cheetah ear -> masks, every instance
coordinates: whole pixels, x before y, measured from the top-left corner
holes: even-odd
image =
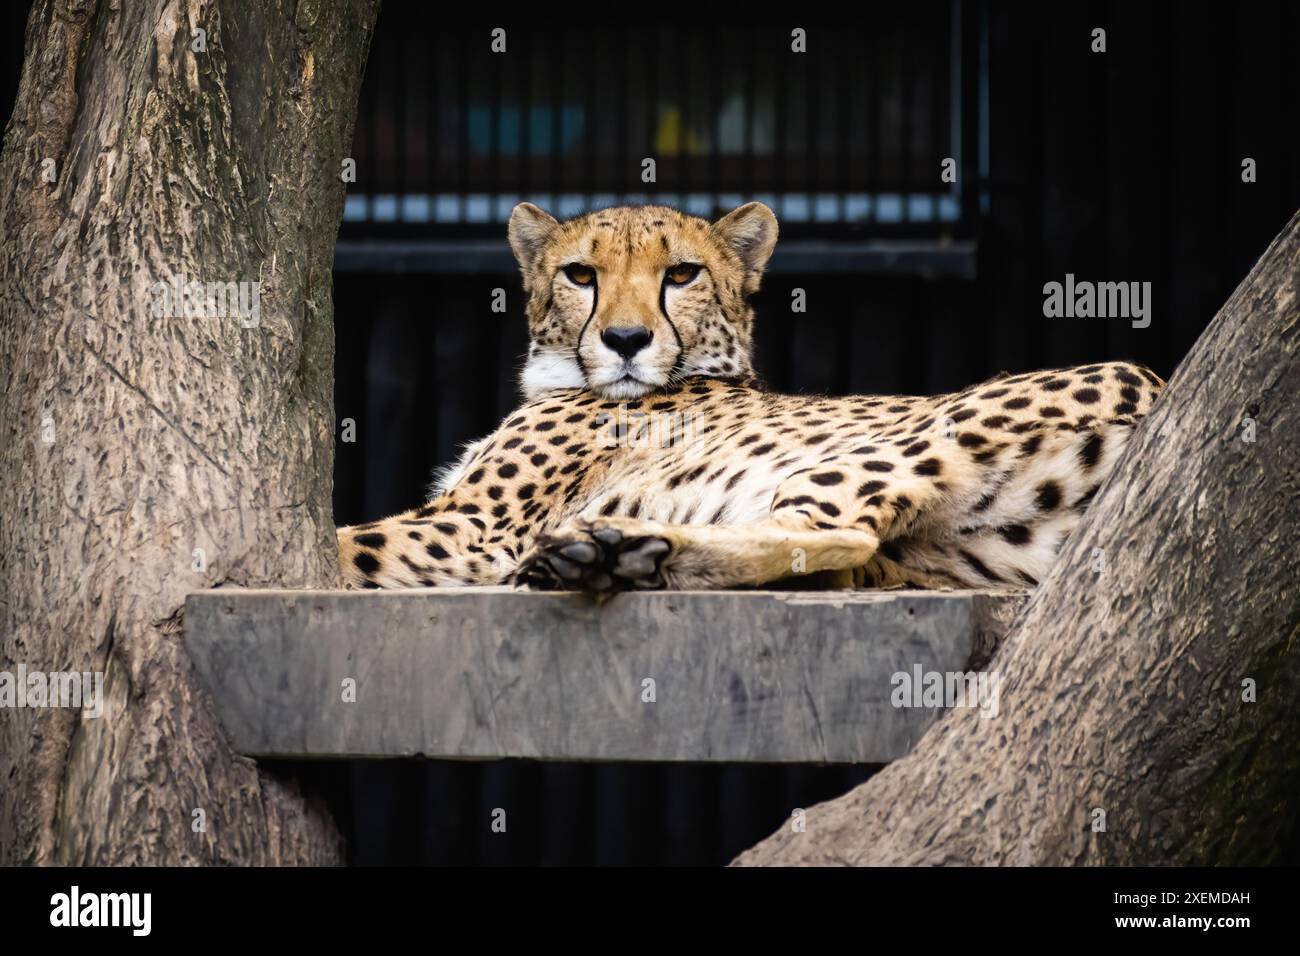
[[[508,225],[508,236],[513,252],[521,267],[526,270],[532,267],[549,237],[558,224],[556,219],[538,207],[528,202],[521,202],[514,207]]]
[[[746,272],[747,286],[751,279],[755,286],[773,251],[778,235],[778,225],[776,217],[770,208],[760,202],[752,202],[739,207],[720,219],[712,225],[713,232],[740,257]]]

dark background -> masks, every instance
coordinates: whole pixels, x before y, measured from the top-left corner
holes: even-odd
[[[337,418],[355,420],[357,442],[337,445],[335,512],[340,524],[372,519],[419,503],[433,467],[451,460],[459,444],[489,432],[516,401],[514,379],[526,341],[520,287],[505,241],[505,216],[519,197],[561,214],[628,199],[660,199],[712,216],[753,198],[770,202],[782,223],[782,240],[757,306],[757,367],[774,388],[810,393],[947,391],[998,373],[1116,358],[1141,360],[1166,377],[1300,202],[1299,6],[1295,2],[1006,4],[915,2],[822,22],[796,11],[780,23],[682,8],[629,25],[575,11],[534,23],[503,15],[488,23],[448,19],[436,4],[387,2],[381,10],[363,89],[353,154],[357,164],[336,258]],[[290,765],[334,805],[355,863],[721,863],[784,823],[791,809],[842,793],[877,768],[411,762]],[[1044,319],[1042,286],[1071,272],[1080,280],[1152,282],[1152,325],[1134,330],[1125,319]],[[25,11],[14,3],[1,12],[0,106],[7,117],[17,81]],[[490,808],[508,809],[509,834],[489,833]],[[958,159],[958,184],[938,181],[943,158]],[[790,52],[790,29],[807,29],[808,53]],[[507,53],[489,52],[491,28],[507,29]],[[641,158],[657,159],[658,183],[640,182]],[[1092,28],[1106,29],[1107,53],[1090,52]],[[490,311],[493,289],[506,289],[508,313]],[[807,313],[790,311],[793,288],[806,290]],[[1257,182],[1241,182],[1242,158],[1256,160]]]

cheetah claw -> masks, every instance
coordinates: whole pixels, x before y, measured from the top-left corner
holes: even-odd
[[[663,560],[670,550],[670,544],[662,538],[650,536],[626,536],[616,528],[598,526],[559,532],[542,540],[521,563],[514,576],[514,582],[538,590],[580,589],[595,592],[606,592],[631,589],[659,589],[666,586],[661,573]]]

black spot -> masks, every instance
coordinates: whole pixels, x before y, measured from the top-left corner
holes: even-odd
[[[1085,511],[1095,497],[1100,486],[1098,485],[1093,487],[1088,491],[1079,499],[1072,506],[1075,511],[1081,512]]]
[[[517,496],[520,500],[526,500],[530,499],[534,496],[536,489],[536,485],[532,483],[529,483],[522,486],[518,489]]]
[[[1080,461],[1088,468],[1095,467],[1100,457],[1103,446],[1103,439],[1100,433],[1092,432],[1079,451]]]
[[[729,491],[732,490],[745,474],[743,469],[730,477],[725,486],[725,490]]]
[[[964,549],[958,548],[958,553],[963,560],[975,571],[987,580],[996,582],[1000,582],[1003,580],[974,555]]]
[[[822,486],[831,486],[840,484],[843,480],[843,475],[837,472],[824,472],[811,475],[810,480],[815,484]]]
[[[1024,545],[1030,542],[1032,538],[1032,533],[1029,527],[1022,524],[1010,524],[998,528],[998,534],[1007,542],[1014,545]]]
[[[951,416],[951,421],[958,423],[968,420],[973,417],[978,413],[974,410],[968,409],[964,409]]]
[[[373,555],[368,552],[358,552],[354,558],[354,565],[366,575],[372,575],[379,569],[380,565],[379,561]]]
[[[903,558],[902,549],[900,545],[896,542],[891,540],[882,543],[879,548],[879,552],[886,558],[895,562],[901,562]]]
[[[892,462],[877,460],[872,460],[862,463],[861,467],[866,471],[871,472],[885,473],[892,472],[895,466]]]
[[[1148,369],[1140,366],[1137,370],[1154,388],[1158,389],[1162,387],[1162,384],[1158,377]]]
[[[450,557],[449,553],[440,544],[430,542],[425,549],[431,558],[440,559],[445,559]]]
[[[839,508],[833,504],[828,502],[818,502],[817,507],[824,513],[832,517],[839,516],[841,512]]]
[[[958,436],[958,444],[963,447],[971,448],[975,447],[979,447],[985,444],[987,440],[985,437],[976,433],[964,432]]]
[[[1021,449],[1020,453],[1022,457],[1030,456],[1037,452],[1043,437],[1041,434],[1034,434],[1023,442],[1020,447]]]
[[[1100,398],[1100,394],[1095,388],[1083,388],[1074,392],[1072,396],[1075,400],[1082,404],[1095,404]]]
[[[1031,400],[1026,397],[1019,397],[1008,400],[1002,404],[1004,408],[1013,410],[1026,408],[1031,404]]]
[[[489,498],[495,501],[500,499],[504,493],[504,489],[498,485],[489,486],[488,493]]]
[[[866,497],[880,491],[886,487],[886,482],[877,480],[873,480],[865,483],[857,490],[857,497]]]
[[[750,453],[751,457],[757,457],[771,452],[775,447],[775,443],[767,443],[754,448]]]
[[[910,445],[902,450],[903,457],[914,457],[930,447],[930,442],[922,440]]]
[[[941,473],[941,462],[936,458],[928,458],[916,465],[913,470],[915,474],[923,476],[935,476]]]
[[[786,507],[794,507],[804,504],[814,504],[815,500],[811,496],[803,495],[796,497],[783,499],[775,503],[773,507],[774,510]]]
[[[515,476],[518,472],[518,466],[513,463],[507,463],[500,466],[497,473],[502,479],[509,479]]]
[[[1068,379],[1052,379],[1042,383],[1040,387],[1045,391],[1059,391],[1068,387],[1070,383]]]
[[[1064,417],[1064,412],[1060,408],[1053,406],[1046,406],[1038,410],[1040,415],[1045,418],[1051,418]]]
[[[466,479],[469,484],[477,484],[484,477],[484,469],[480,467],[470,474]]]
[[[355,543],[360,546],[377,549],[384,547],[386,540],[384,533],[368,533],[359,535],[354,538]]]
[[[616,496],[608,500],[605,505],[601,508],[600,513],[603,516],[610,516],[614,514],[618,507],[620,502],[620,498]]]
[[[1040,510],[1046,512],[1054,510],[1060,504],[1062,495],[1060,488],[1055,482],[1049,481],[1038,486],[1036,497],[1036,504]]]

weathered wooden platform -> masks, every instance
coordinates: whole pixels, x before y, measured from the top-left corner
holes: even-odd
[[[185,641],[235,749],[253,756],[503,758],[622,761],[736,761],[880,763],[904,756],[938,714],[937,710],[891,706],[892,676],[901,671],[965,671],[985,662],[1020,604],[1024,593],[954,592],[658,592],[619,595],[600,605],[580,594],[542,594],[499,588],[351,592],[222,589],[192,593],[185,604]],[[348,680],[355,682],[355,701],[344,700]]]

